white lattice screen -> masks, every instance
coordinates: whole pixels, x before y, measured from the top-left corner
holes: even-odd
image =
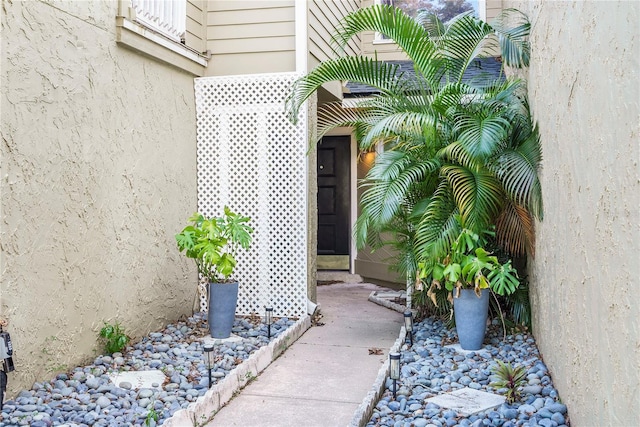
[[[292,73],[196,78],[195,83],[197,122],[198,210],[205,216],[219,215],[226,204],[236,212],[250,217],[255,230],[251,249],[239,255],[235,277],[240,282],[237,315],[263,314],[265,305],[272,305],[276,316],[301,316],[306,313],[307,289],[307,191],[308,170],[306,153],[308,145],[306,111],[301,113],[298,125],[292,125],[285,114],[284,103],[292,84],[299,75]],[[202,307],[207,308],[206,294],[203,294]]]

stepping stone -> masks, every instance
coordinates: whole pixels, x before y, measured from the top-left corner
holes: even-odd
[[[474,350],[463,350],[459,343],[455,344],[446,345],[443,347],[447,348],[451,348],[455,350],[456,352],[465,356],[470,353],[474,353],[486,359],[491,359],[492,357],[490,353],[486,349]]]
[[[478,412],[497,407],[506,401],[506,397],[491,393],[475,390],[467,387],[448,393],[440,395],[427,399],[426,401],[437,405],[443,408],[452,409],[462,416],[469,416]]]
[[[205,336],[199,340],[204,344],[210,344],[217,345],[231,343],[239,343],[243,341],[242,337],[239,336],[234,334],[232,334],[227,338],[213,338],[209,336]]]
[[[158,384],[160,389],[166,378],[165,374],[159,370],[149,370],[147,371],[133,371],[115,372],[108,374],[110,380],[117,386],[125,381],[132,385],[132,389],[137,390],[143,388],[152,388],[154,383]]]

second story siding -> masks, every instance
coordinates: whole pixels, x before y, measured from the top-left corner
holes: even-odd
[[[208,4],[207,19],[207,37],[206,46],[212,55],[207,72],[208,75],[232,75],[295,71],[295,7],[294,0],[276,1],[254,1],[210,0]]]
[[[311,69],[320,62],[334,57],[331,44],[331,37],[334,33],[337,25],[345,16],[357,10],[360,3],[358,0],[341,1],[323,0],[314,0],[309,3],[308,23],[309,29],[309,64]],[[346,48],[346,52],[351,55],[355,55],[359,53],[360,47],[360,36],[352,40]]]
[[[320,63],[335,56],[333,50],[333,46],[331,42],[331,38],[334,33],[339,22],[348,14],[358,10],[360,4],[360,0],[344,0],[340,1],[326,0],[314,0],[308,2],[309,7],[307,15],[308,23],[308,67],[310,71]],[[335,98],[342,98],[342,85],[338,82],[332,82],[323,86],[323,89],[327,91]],[[346,52],[350,55],[356,55],[360,53],[361,40],[359,36],[355,36],[345,48]]]
[[[199,52],[204,52],[206,49],[206,45],[204,37],[204,25],[206,18],[206,2],[202,0],[188,0],[186,7],[186,24],[185,41],[186,45],[191,47]]]

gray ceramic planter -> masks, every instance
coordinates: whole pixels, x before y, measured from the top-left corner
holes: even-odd
[[[480,298],[476,295],[473,289],[461,289],[459,297],[454,299],[454,312],[457,331],[461,347],[465,350],[478,350],[482,348],[486,327],[488,312],[490,289],[482,289]]]
[[[212,338],[227,338],[230,336],[234,321],[237,302],[238,290],[238,282],[233,283],[209,283],[209,305],[208,318],[210,334]]]

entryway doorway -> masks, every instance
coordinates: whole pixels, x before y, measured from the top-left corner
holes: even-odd
[[[318,223],[317,266],[318,270],[350,270],[351,229],[350,224],[350,190],[351,136],[324,136],[318,145],[317,158],[318,204]]]

